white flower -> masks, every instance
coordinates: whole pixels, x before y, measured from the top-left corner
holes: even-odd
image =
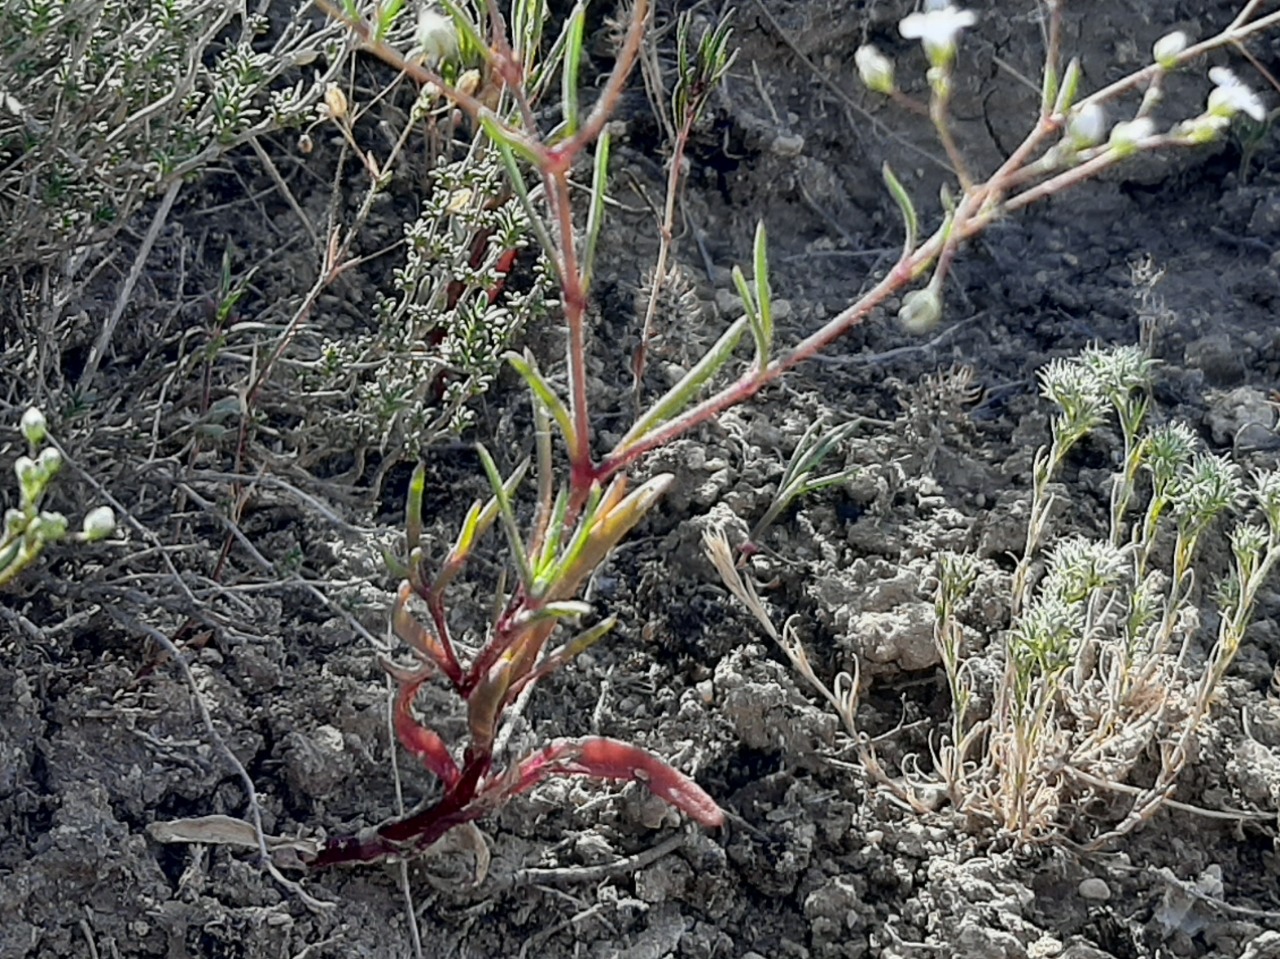
[[[1107,117],[1103,107],[1096,103],[1087,103],[1070,112],[1067,123],[1067,134],[1070,144],[1076,149],[1082,149],[1100,143],[1106,132]]]
[[[20,429],[27,441],[34,446],[42,442],[47,434],[47,421],[41,410],[35,407],[30,407],[24,413],[20,422]]]
[[[40,451],[36,464],[46,478],[50,478],[61,469],[63,459],[62,455],[56,448],[48,447]]]
[[[113,510],[108,506],[99,506],[87,513],[83,519],[82,534],[85,540],[89,542],[100,540],[109,536],[115,531],[116,522]]]
[[[873,45],[862,45],[855,52],[855,64],[864,85],[873,92],[889,95],[894,91],[894,63]]]
[[[458,55],[458,34],[452,18],[424,6],[420,11],[416,34],[417,50],[426,62],[435,64]]]
[[[1182,31],[1174,31],[1160,38],[1153,46],[1153,58],[1163,69],[1171,69],[1177,66],[1179,55],[1187,48],[1189,39],[1186,33]]]
[[[1131,148],[1138,142],[1152,135],[1155,129],[1154,121],[1148,117],[1142,117],[1129,121],[1123,121],[1116,124],[1112,129],[1108,141],[1111,147],[1118,149]]]
[[[976,15],[971,11],[959,9],[949,3],[945,6],[933,7],[923,12],[910,14],[901,21],[899,27],[901,35],[907,39],[920,39],[930,61],[934,66],[944,66],[954,57],[957,38],[961,30],[976,23]]]
[[[38,472],[38,468],[35,460],[28,456],[20,456],[15,460],[13,468],[19,482],[24,485],[34,480]]]
[[[1214,67],[1209,72],[1209,77],[1216,85],[1208,99],[1208,112],[1214,116],[1230,117],[1239,112],[1243,112],[1257,122],[1264,122],[1267,112],[1261,100],[1248,86],[1244,84],[1227,67]]]

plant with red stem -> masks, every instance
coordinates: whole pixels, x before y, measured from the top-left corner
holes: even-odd
[[[925,239],[911,197],[886,166],[884,180],[903,216],[906,234],[901,256],[865,295],[790,348],[775,350],[765,230],[757,228],[752,279],[733,271],[744,313],[682,379],[642,413],[613,449],[598,460],[592,453],[586,366],[586,316],[594,256],[604,216],[609,154],[607,124],[636,61],[650,13],[649,0],[636,0],[611,72],[588,113],[579,109],[578,80],[585,25],[584,4],[574,7],[547,63],[539,60],[546,0],[512,0],[510,32],[495,0],[484,0],[476,17],[454,0],[441,0],[459,36],[457,45],[433,39],[422,46],[480,57],[498,91],[495,108],[444,80],[438,71],[404,56],[387,43],[385,19],[402,5],[375,6],[375,20],[365,20],[352,0],[339,10],[320,0],[320,6],[348,23],[365,48],[420,82],[434,84],[494,143],[559,285],[567,343],[567,397],[558,395],[528,354],[507,357],[531,390],[536,428],[537,504],[527,536],[517,523],[512,497],[528,468],[527,462],[505,479],[483,446],[479,450],[494,496],[472,507],[448,556],[429,577],[420,547],[423,470],[419,467],[410,491],[407,527],[410,554],[392,616],[394,630],[419,661],[415,668],[388,667],[398,684],[393,723],[400,742],[442,781],[442,798],[416,812],[321,846],[315,865],[370,861],[420,852],[458,824],[469,822],[552,776],[644,781],[655,794],[707,826],[718,825],[724,814],[700,787],[655,756],[632,745],[600,738],[558,741],[499,768],[499,732],[523,693],[605,635],[616,622],[610,617],[553,646],[558,627],[590,612],[577,597],[582,585],[657,501],[671,477],[658,475],[630,491],[625,473],[643,457],[748,399],[796,366],[825,349],[892,296],[903,294],[900,316],[911,327],[929,326],[942,314],[942,285],[960,245],[1009,213],[1086,181],[1140,151],[1200,145],[1222,135],[1233,113],[1262,111],[1255,96],[1226,73],[1202,113],[1160,132],[1149,115],[1167,73],[1217,48],[1242,46],[1247,38],[1280,23],[1280,12],[1257,16],[1261,0],[1248,0],[1237,17],[1217,35],[1194,44],[1175,34],[1157,44],[1152,63],[1088,96],[1078,96],[1082,73],[1077,60],[1061,65],[1061,1],[1044,3],[1047,44],[1040,111],[1022,144],[984,180],[972,173],[948,124],[958,34],[976,19],[972,13],[940,4],[902,20],[902,36],[922,41],[929,63],[929,106],[917,105],[932,120],[958,179],[959,195],[949,195],[941,224]],[[478,536],[500,522],[518,578],[480,651],[464,664],[450,639],[445,592],[469,558]],[[470,738],[459,759],[438,734],[415,721],[411,708],[419,688],[439,674],[465,704]],[[856,60],[869,89],[899,99],[889,59],[866,47]],[[594,154],[586,215],[576,219],[569,178],[577,160],[593,146]],[[700,399],[749,330],[755,357],[737,378]],[[562,122],[548,134],[540,133],[533,105],[560,76]],[[1106,129],[1104,107],[1140,93],[1134,118]],[[724,73],[716,63],[682,62],[689,83]],[[567,462],[558,490],[552,428],[564,445]],[[697,49],[728,56],[723,32]],[[425,605],[426,623],[410,610],[415,599]],[[527,168],[541,181],[536,191],[524,179]],[[927,273],[926,287],[905,291]]]
[[[604,636],[616,624],[613,616],[580,632],[548,653],[545,648],[561,622],[588,613],[587,605],[573,599],[584,580],[655,502],[671,478],[660,475],[630,492],[621,478],[603,490],[593,489],[568,538],[561,537],[568,499],[562,492],[551,510],[538,517],[533,540],[521,543],[509,497],[528,464],[503,483],[489,454],[480,450],[487,471],[495,484],[495,497],[472,506],[456,542],[431,580],[427,580],[420,538],[424,469],[419,465],[411,483],[407,523],[409,560],[392,612],[392,631],[410,647],[419,663],[413,669],[386,664],[399,687],[393,707],[393,724],[400,743],[440,780],[445,792],[436,802],[412,814],[325,844],[312,862],[316,866],[371,861],[421,852],[453,827],[476,819],[549,777],[575,775],[644,782],[652,792],[707,826],[720,825],[724,813],[695,782],[641,748],[603,737],[556,741],[499,770],[494,763],[501,723],[525,691]],[[451,639],[445,611],[445,590],[465,564],[475,542],[496,520],[501,522],[520,558],[521,582],[497,620],[484,647],[465,665]],[[459,763],[441,737],[413,717],[412,706],[419,687],[439,674],[466,705],[469,740]],[[543,467],[550,459],[550,435],[544,415],[539,417],[539,458]],[[424,603],[430,626],[419,620],[409,606],[415,598]]]

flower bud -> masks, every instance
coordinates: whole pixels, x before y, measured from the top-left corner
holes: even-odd
[[[30,502],[37,498],[41,490],[41,484],[40,470],[35,460],[27,456],[19,456],[15,461],[13,468],[17,478],[24,502]]]
[[[888,95],[894,92],[895,86],[893,61],[883,54],[873,45],[862,45],[855,52],[855,62],[861,81],[872,92]]]
[[[1086,103],[1071,112],[1067,122],[1067,137],[1071,146],[1078,150],[1101,143],[1105,135],[1107,119],[1105,109],[1097,103]]]
[[[456,89],[461,93],[467,96],[473,96],[481,84],[481,76],[479,71],[473,68],[465,71],[459,76],[456,85]]]
[[[35,407],[29,407],[23,415],[20,422],[20,428],[23,435],[29,444],[36,446],[44,440],[47,434],[47,423],[44,415],[41,410]]]
[[[937,326],[942,314],[941,298],[932,287],[926,287],[909,292],[903,298],[898,313],[898,321],[907,332],[918,335],[929,332]]]
[[[348,112],[348,102],[344,92],[336,83],[329,83],[326,87],[324,94],[324,105],[330,118],[337,120],[344,120]]]
[[[1190,145],[1201,145],[1218,140],[1229,126],[1231,122],[1229,118],[1209,113],[1199,117],[1179,123],[1173,131],[1177,136],[1181,137],[1183,142]]]
[[[36,521],[36,531],[38,536],[43,542],[50,543],[59,540],[65,535],[68,524],[66,516],[58,512],[41,512]]]
[[[40,452],[36,462],[37,467],[45,481],[53,477],[61,467],[63,459],[61,454],[56,448],[47,447]]]
[[[1112,129],[1108,141],[1110,147],[1118,152],[1126,154],[1135,151],[1137,142],[1153,134],[1155,126],[1154,121],[1147,117],[1143,117],[1128,121],[1118,122]]]
[[[107,506],[99,506],[88,512],[83,519],[82,532],[85,541],[92,542],[103,539],[111,535],[115,530],[116,522],[113,510]]]
[[[1167,70],[1175,68],[1178,64],[1178,58],[1188,45],[1188,35],[1182,31],[1174,31],[1158,39],[1153,48],[1153,58],[1158,65]]]

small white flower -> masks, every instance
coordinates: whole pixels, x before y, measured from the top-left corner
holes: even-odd
[[[864,85],[873,92],[890,95],[895,89],[893,62],[873,45],[862,45],[855,52],[855,64]]]
[[[85,540],[91,542],[105,538],[113,533],[116,526],[116,522],[113,510],[107,506],[99,506],[87,513],[83,519],[82,534]]]
[[[959,9],[950,3],[941,7],[934,6],[926,11],[908,15],[900,22],[899,29],[905,39],[920,39],[930,61],[934,66],[946,65],[954,57],[957,38],[961,30],[976,23],[976,15],[971,11]]]
[[[433,65],[456,56],[458,49],[458,34],[453,20],[449,17],[424,6],[420,11],[416,34],[417,50],[423,59]]]
[[[21,419],[20,428],[25,439],[33,446],[37,445],[43,441],[47,433],[47,421],[41,410],[35,407],[31,407],[26,410]]]
[[[1108,141],[1111,147],[1119,149],[1124,148],[1131,148],[1138,142],[1152,135],[1155,130],[1154,121],[1148,117],[1143,117],[1128,121],[1118,122],[1112,129]]]
[[[1163,69],[1171,69],[1177,66],[1179,55],[1188,47],[1189,39],[1185,31],[1174,31],[1160,38],[1153,46],[1153,58]]]
[[[1237,78],[1232,71],[1225,67],[1214,67],[1209,72],[1209,79],[1215,83],[1215,88],[1210,94],[1208,100],[1208,113],[1218,116],[1230,117],[1239,112],[1243,112],[1257,122],[1264,122],[1267,112],[1260,98],[1246,85]]]
[[[62,455],[56,448],[48,447],[40,451],[36,463],[45,478],[50,478],[61,469],[63,459]]]
[[[1098,103],[1086,103],[1070,113],[1067,123],[1067,134],[1070,144],[1076,149],[1082,149],[1100,143],[1106,134],[1107,119],[1105,109]]]
[[[35,460],[28,456],[20,456],[15,460],[13,468],[18,480],[22,484],[26,484],[33,481],[37,474],[38,468]]]

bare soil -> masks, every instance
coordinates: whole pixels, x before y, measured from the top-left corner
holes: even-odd
[[[868,685],[859,719],[892,769],[928,750],[948,708],[930,634],[932,557],[941,549],[974,551],[1007,574],[1048,410],[1037,394],[1036,369],[1091,343],[1132,343],[1152,324],[1158,416],[1189,421],[1214,451],[1232,450],[1247,466],[1274,466],[1279,448],[1267,402],[1280,370],[1280,156],[1272,127],[1198,151],[1144,159],[995,227],[958,258],[941,329],[915,338],[878,313],[839,347],[754,403],[654,457],[645,469],[676,472],[674,493],[593,583],[591,601],[621,618],[617,633],[537,691],[513,745],[593,732],[639,742],[694,775],[731,815],[718,833],[692,828],[637,786],[548,783],[479,825],[491,862],[477,883],[476,835],[455,837],[425,862],[291,875],[324,909],[264,873],[252,850],[214,843],[156,841],[154,824],[217,814],[246,818],[247,788],[221,750],[228,747],[251,777],[267,834],[306,837],[356,830],[395,813],[398,795],[378,651],[392,588],[379,550],[394,547],[408,466],[389,469],[380,495],[370,489],[377,466],[341,449],[309,449],[303,470],[288,396],[265,394],[244,472],[257,478],[234,534],[228,519],[236,435],[199,411],[245,387],[247,366],[228,359],[206,382],[182,358],[205,346],[210,293],[228,243],[238,272],[261,263],[239,317],[279,325],[312,281],[317,257],[252,153],[188,190],[160,241],[93,404],[75,408],[66,394],[119,276],[85,298],[63,342],[47,345],[43,400],[72,460],[60,509],[100,501],[85,477],[97,477],[132,519],[127,543],[55,553],[0,601],[0,959],[72,957],[456,957],[800,959],[804,957],[1280,957],[1276,824],[1167,811],[1100,855],[1072,845],[1119,819],[1123,796],[1075,808],[1061,841],[1023,849],[947,812],[918,816],[869,785],[833,716],[720,586],[698,543],[711,517],[740,534],[766,510],[794,442],[815,418],[862,423],[841,454],[857,479],[801,501],[768,532],[754,571],[777,622],[794,615],[819,675],[831,677],[860,657]],[[925,123],[867,97],[855,80],[853,49],[870,39],[897,58],[904,86],[922,88],[922,58],[895,31],[907,4],[823,0],[743,0],[733,20],[741,54],[692,151],[677,256],[685,308],[660,315],[646,387],[653,396],[732,319],[730,266],[748,262],[756,220],[767,222],[782,337],[796,337],[851,301],[891,262],[901,229],[877,170],[888,159],[931,219],[947,173]],[[593,382],[601,446],[631,414],[630,363],[663,184],[660,133],[638,81],[619,118],[613,219],[596,287]],[[1269,590],[1176,799],[1202,808],[1275,811],[1280,790],[1280,705],[1267,691],[1280,651],[1280,595]],[[956,98],[957,140],[975,168],[988,170],[1018,142],[1036,106],[1037,5],[1028,1],[986,9],[962,48]],[[1238,12],[1227,0],[1068,3],[1064,45],[1081,58],[1090,90],[1142,65],[1155,38],[1176,27],[1206,37]],[[462,442],[429,456],[428,535],[441,551],[484,479]],[[1104,435],[1071,460],[1057,532],[1101,530],[1114,448]],[[388,267],[375,260],[325,297],[298,349],[364,326]],[[476,432],[510,465],[527,451],[527,399],[505,378],[484,399]],[[304,159],[284,137],[270,145],[304,209],[320,222],[333,193],[336,148],[326,141]],[[498,543],[454,599],[459,633],[482,628],[497,572]],[[414,198],[404,190],[377,210],[361,248],[374,251],[398,237]],[[1007,623],[1006,581],[994,575],[966,615],[978,633]],[[1196,109],[1208,87],[1200,71],[1169,84],[1167,109]],[[399,756],[404,803],[432,796],[431,777]],[[211,736],[184,675],[145,627],[177,643],[216,737]],[[446,736],[463,726],[443,697],[421,708]],[[5,304],[6,357],[24,350],[18,304]],[[1259,63],[1280,74],[1280,36],[1249,44]],[[1153,301],[1133,275],[1144,261],[1165,273]],[[554,361],[558,334],[534,327],[526,341]],[[1231,65],[1258,89],[1266,84],[1243,58]],[[31,397],[10,386],[11,423]]]

